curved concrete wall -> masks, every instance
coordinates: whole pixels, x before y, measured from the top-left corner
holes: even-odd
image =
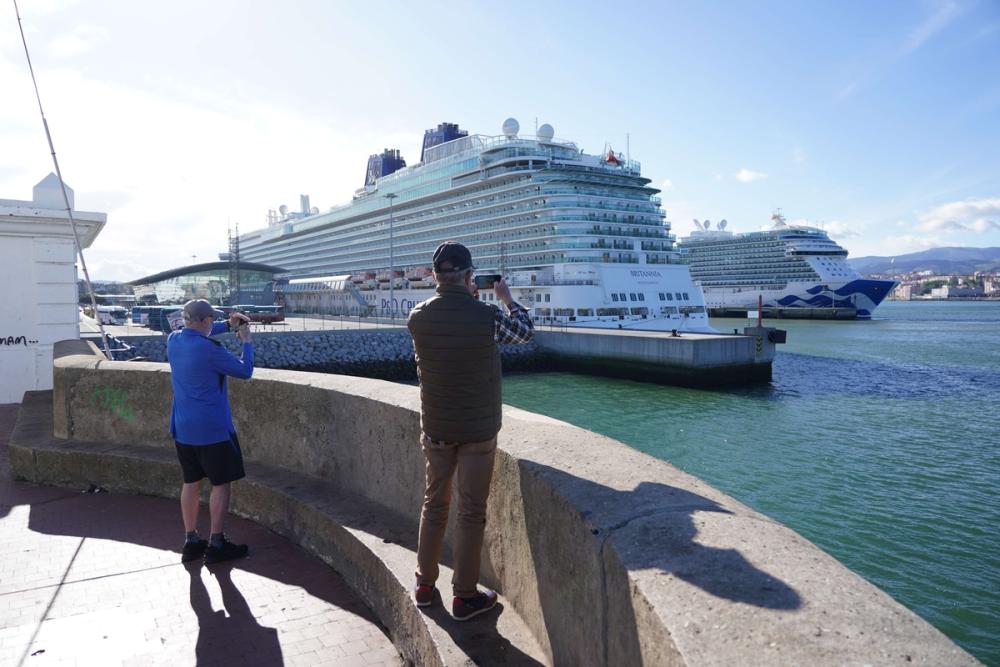
[[[529,626],[552,663],[562,665],[779,664],[975,664],[974,660],[931,626],[792,531],[667,464],[610,439],[539,415],[506,407],[490,503],[484,561],[484,582],[501,591]],[[260,369],[251,380],[230,382],[235,419],[247,459],[310,474],[367,498],[415,525],[419,516],[424,462],[419,445],[418,388],[362,378]],[[75,440],[173,447],[167,431],[170,400],[169,369],[165,364],[97,361],[90,355],[58,358],[55,365],[54,435]]]

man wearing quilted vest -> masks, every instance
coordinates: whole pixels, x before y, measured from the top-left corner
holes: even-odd
[[[473,272],[474,268],[469,250],[460,243],[449,241],[438,247],[433,258],[433,272],[437,284],[436,295],[413,308],[407,322],[414,344],[421,395],[421,443],[426,459],[426,483],[419,533],[415,596],[416,605],[426,607],[435,601],[435,588],[452,493],[452,481],[457,472],[458,510],[454,542],[453,617],[462,622],[492,609],[497,601],[496,591],[478,589],[486,510],[498,433],[501,427],[501,364],[498,344],[519,344],[531,341],[534,326],[526,309],[513,301],[508,285],[502,280],[493,284],[496,295],[507,310],[477,300]]]

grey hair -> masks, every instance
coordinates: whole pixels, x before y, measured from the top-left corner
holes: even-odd
[[[466,276],[472,273],[473,269],[469,268],[462,271],[442,273],[434,272],[435,280],[440,284],[461,285],[466,283]]]

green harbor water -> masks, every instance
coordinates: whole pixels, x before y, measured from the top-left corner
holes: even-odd
[[[887,302],[878,308],[875,319],[866,322],[770,321],[788,331],[788,343],[780,347],[770,386],[706,391],[566,374],[510,375],[504,381],[504,402],[610,436],[698,476],[728,494],[791,527],[917,613],[988,665],[1000,665],[1000,302]],[[712,320],[721,332],[745,325],[743,320]]]

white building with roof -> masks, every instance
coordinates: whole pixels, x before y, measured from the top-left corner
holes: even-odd
[[[55,342],[79,337],[79,313],[77,287],[76,250],[68,214],[57,176],[51,173],[34,187],[31,201],[0,199],[0,280],[3,284],[0,294],[0,383],[0,404],[20,402],[25,391],[52,389],[52,351]],[[67,185],[67,193],[81,244],[85,249],[91,245],[106,223],[106,213],[75,211],[73,191]]]

